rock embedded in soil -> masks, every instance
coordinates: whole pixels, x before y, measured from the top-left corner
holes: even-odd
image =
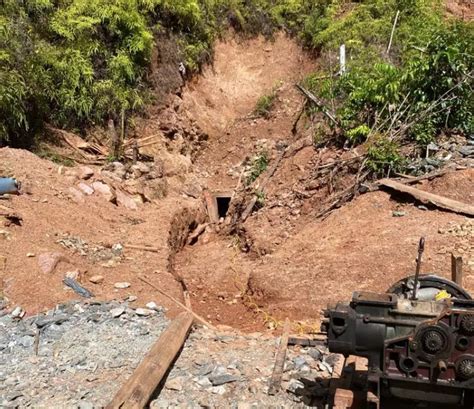
[[[91,178],[94,174],[94,170],[89,167],[85,166],[81,166],[79,170],[79,178],[85,180],[87,180]]]
[[[104,277],[101,275],[94,275],[89,278],[89,280],[91,283],[98,284],[102,283],[104,281]]]
[[[117,289],[125,289],[130,287],[130,283],[126,282],[118,282],[114,284],[114,287]]]

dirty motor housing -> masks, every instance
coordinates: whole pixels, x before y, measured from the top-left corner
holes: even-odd
[[[340,303],[326,310],[321,329],[327,333],[328,346],[331,352],[368,358],[368,372],[367,383],[368,389],[377,395],[383,408],[383,402],[394,398],[422,402],[433,402],[451,407],[474,408],[474,302],[469,295],[453,283],[434,276],[425,276],[422,280],[418,299],[412,301],[409,289],[401,290],[408,280],[391,289],[392,293],[381,294],[365,292],[355,292],[349,304]]]

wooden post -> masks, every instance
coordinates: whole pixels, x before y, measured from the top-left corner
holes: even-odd
[[[145,407],[153,393],[162,380],[184,343],[187,337],[193,321],[193,315],[184,311],[173,321],[163,333],[133,373],[126,383],[122,386],[113,399],[106,407],[107,409],[132,408],[136,409]]]
[[[276,356],[275,364],[274,368],[270,382],[268,393],[270,395],[275,395],[280,389],[282,376],[284,369],[285,360],[287,351],[288,343],[290,328],[290,323],[288,319],[286,319],[284,326],[282,335],[279,347]]]
[[[108,127],[111,141],[111,146],[110,150],[114,158],[114,160],[118,160],[120,155],[120,141],[119,136],[116,131],[113,119],[109,119],[108,123]]]
[[[453,253],[451,253],[451,261],[452,281],[454,282],[460,286],[463,287],[463,283],[462,266],[463,262],[461,256],[458,256]]]

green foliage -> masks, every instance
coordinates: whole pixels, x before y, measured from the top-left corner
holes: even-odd
[[[403,156],[399,152],[399,146],[394,142],[382,137],[380,137],[369,147],[367,157],[368,157],[367,164],[368,168],[373,170],[375,173],[382,174],[387,171],[398,171],[402,170],[405,163]]]
[[[370,132],[370,129],[365,123],[347,131],[346,135],[348,140],[353,144],[358,144],[366,140]]]
[[[258,100],[255,107],[254,112],[256,116],[268,118],[269,117],[275,101],[277,96],[276,88],[275,90],[274,88],[270,94],[261,96]]]
[[[351,41],[346,41],[351,57],[347,73],[335,80],[319,81],[310,78],[307,82],[315,92],[335,103],[345,137],[352,143],[363,143],[370,135],[370,128],[393,139],[409,138],[424,146],[433,140],[444,130],[455,130],[467,133],[473,133],[473,108],[472,77],[474,66],[474,32],[472,23],[442,20],[435,1],[421,1],[411,2],[407,10],[401,7],[402,0],[388,2],[368,1],[357,5],[343,17],[330,24],[318,37],[329,35],[322,42],[327,46],[335,46],[342,38],[334,40],[341,27],[348,25],[355,30],[350,33],[344,30],[342,36],[351,35]],[[387,58],[385,48],[390,33],[380,30],[366,39],[362,33],[371,32],[363,27],[364,23],[391,26],[390,20],[383,16],[393,16],[397,9],[402,10],[400,24],[397,28],[391,58]],[[326,12],[328,19],[332,15],[330,6]]]
[[[245,181],[246,181],[246,185],[250,185],[267,169],[269,162],[268,155],[266,151],[262,151],[251,160]]]

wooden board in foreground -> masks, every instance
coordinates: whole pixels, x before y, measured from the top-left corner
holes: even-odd
[[[379,186],[384,186],[397,191],[408,194],[423,203],[433,205],[437,207],[465,215],[474,216],[474,206],[441,196],[420,190],[389,179],[384,179],[379,181]]]
[[[289,334],[290,330],[290,323],[288,319],[286,319],[283,330],[278,350],[277,352],[275,364],[269,386],[268,394],[273,395],[277,394],[280,389],[282,376],[284,369],[285,360],[287,351]]]
[[[124,385],[122,386],[106,409],[133,408],[140,409],[145,407],[153,393],[161,382],[185,341],[193,322],[193,315],[187,312],[183,312],[173,321],[163,333]]]

